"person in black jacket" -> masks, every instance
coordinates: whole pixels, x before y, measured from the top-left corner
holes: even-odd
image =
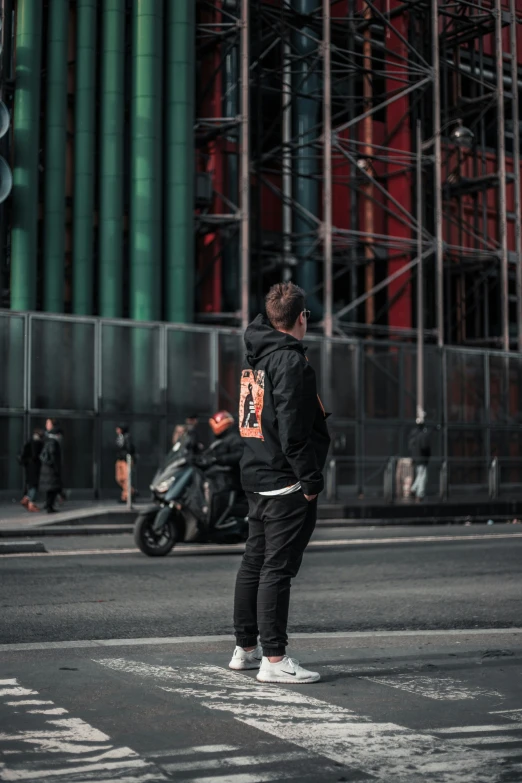
[[[225,482],[228,488],[240,488],[240,462],[243,452],[243,443],[232,415],[227,411],[223,410],[216,413],[209,419],[209,424],[215,437],[214,441],[198,460],[198,464],[206,468],[206,476],[226,477]]]
[[[46,494],[45,506],[47,513],[55,513],[54,502],[63,489],[62,474],[62,434],[56,419],[48,419],[46,422],[46,433],[44,445],[40,456],[40,460],[42,464],[40,476],[40,490]]]
[[[44,445],[43,441],[44,433],[40,428],[35,428],[33,432],[32,438],[25,443],[18,458],[19,463],[23,466],[25,473],[25,492],[21,503],[28,511],[33,512],[39,511],[36,501],[40,478],[41,466],[40,456]]]
[[[240,462],[243,451],[243,443],[238,431],[234,418],[228,411],[222,410],[215,413],[208,421],[216,440],[200,455],[194,454],[194,461],[197,466],[204,471],[204,479],[199,482],[196,473],[194,485],[194,496],[201,505],[205,507],[211,527],[227,507],[231,491],[242,492],[240,480]]]
[[[135,448],[127,425],[123,424],[116,427],[116,445],[117,451],[115,469],[115,479],[121,489],[120,503],[127,503],[129,477],[129,470],[127,460],[127,456],[131,456],[131,483],[132,481],[132,465],[135,459]],[[135,495],[135,489],[131,487],[132,495]]]
[[[241,481],[249,502],[249,539],[236,582],[234,605],[234,622],[237,645],[229,666],[233,669],[261,668],[256,678],[261,682],[298,683],[316,682],[320,676],[301,667],[297,661],[286,656],[288,615],[291,579],[297,575],[305,549],[315,527],[317,512],[317,497],[324,487],[323,473],[330,442],[324,409],[317,392],[315,374],[308,362],[302,341],[306,333],[309,313],[305,308],[304,291],[290,282],[274,285],[266,298],[267,317],[260,315],[250,324],[245,333],[247,356],[241,375],[239,419],[244,448],[241,464]]]
[[[429,460],[431,456],[431,449],[429,432],[422,419],[418,419],[416,423],[416,428],[410,432],[408,443],[415,468],[415,479],[412,485],[411,490],[412,495],[416,496],[416,500],[420,502],[424,499],[427,481],[427,472]]]

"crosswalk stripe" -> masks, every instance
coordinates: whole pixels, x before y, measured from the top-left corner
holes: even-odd
[[[325,757],[386,781],[399,780],[403,783],[413,783],[425,778],[437,783],[459,783],[463,780],[472,780],[476,783],[492,783],[499,781],[498,754],[489,750],[479,753],[456,740],[446,740],[393,723],[377,723],[350,710],[290,689],[259,685],[250,677],[213,666],[197,666],[177,669],[122,659],[101,658],[97,663],[114,671],[137,676],[146,681],[153,680],[162,690],[197,702],[208,709],[228,713],[237,721],[303,748],[312,754]]]
[[[156,758],[182,756],[195,755],[201,753],[210,754],[214,754],[226,752],[232,752],[239,749],[234,746],[228,745],[204,745],[200,746],[192,746],[168,750],[160,750],[149,752],[146,755],[151,758]]]
[[[435,731],[439,734],[449,734],[472,733],[480,733],[511,730],[509,731],[521,731],[521,727],[518,727],[512,723],[508,724],[499,724],[470,726],[458,726],[441,728]]]
[[[163,763],[160,766],[167,771],[175,773],[211,769],[225,769],[229,767],[238,767],[243,766],[256,768],[260,765],[268,765],[274,763],[282,763],[295,761],[309,758],[309,754],[301,752],[286,753],[242,756],[231,756],[224,758],[206,758],[201,760]]]
[[[490,697],[497,698],[503,696],[498,691],[474,686],[469,686],[460,680],[446,676],[438,677],[433,677],[421,675],[403,674],[396,674],[390,677],[374,676],[364,677],[369,681],[435,700],[454,701],[469,700],[481,697]]]
[[[253,773],[235,773],[210,777],[206,776],[201,778],[190,778],[189,783],[269,783],[269,781],[283,781],[295,778],[303,779],[303,772],[297,770],[286,772],[283,774],[279,771],[267,771],[266,770]]]
[[[64,708],[55,707],[45,710],[26,709],[25,713],[36,715],[33,720],[40,721],[36,728],[17,730],[0,732],[0,756],[5,760],[0,763],[0,780],[8,782],[22,781],[26,783],[46,781],[94,781],[100,783],[104,780],[114,783],[142,783],[167,781],[167,777],[151,762],[141,757],[131,748],[113,745],[110,737],[86,722],[76,717],[56,717],[68,713]],[[2,689],[10,696],[31,694],[38,697],[38,692],[19,685],[17,679],[6,683],[10,686]],[[12,699],[5,705],[18,708],[31,707],[33,702],[44,700]],[[99,773],[111,774],[109,778],[102,777]],[[46,704],[55,704],[46,700]]]

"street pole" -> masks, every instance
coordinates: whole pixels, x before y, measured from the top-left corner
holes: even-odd
[[[438,0],[431,0],[432,63],[433,73],[433,127],[434,149],[434,191],[435,213],[435,256],[436,278],[436,313],[437,343],[440,349],[444,343],[444,273],[442,195],[442,178],[441,165],[442,161],[441,146],[440,70],[439,47]]]
[[[518,351],[522,353],[522,216],[521,193],[520,162],[520,132],[519,123],[515,120],[513,124],[513,169],[515,233],[516,277],[517,311],[517,339]],[[510,12],[511,16],[510,25],[511,71],[512,118],[519,118],[519,101],[517,85],[518,76],[516,0],[510,0]]]
[[[498,207],[500,258],[501,327],[502,345],[503,350],[507,352],[510,348],[509,333],[509,296],[507,229],[506,182],[505,141],[505,118],[503,68],[502,8],[501,0],[495,0],[495,51],[497,84],[496,88],[497,100],[497,115],[496,119],[498,146],[497,154],[498,176]],[[513,92],[518,88],[515,82],[512,86]]]
[[[331,338],[333,334],[333,291],[332,270],[333,266],[332,245],[332,137],[331,114],[331,67],[330,22],[331,11],[330,6],[330,0],[323,0],[323,80],[324,84],[323,95],[323,195],[324,200],[323,223],[324,269],[324,334],[326,338]]]
[[[247,328],[249,321],[250,273],[250,219],[249,196],[250,183],[249,160],[249,8],[249,0],[242,0],[241,21],[241,137],[240,160],[240,221],[241,249],[241,324],[243,329]]]
[[[418,118],[417,123],[416,146],[417,150],[416,165],[416,187],[417,209],[417,254],[418,258],[417,275],[417,408],[416,415],[417,421],[424,422],[424,301],[423,280],[422,231],[422,154],[421,123]]]
[[[323,393],[326,405],[331,408],[332,353],[333,349],[332,341],[333,331],[333,260],[332,237],[332,132],[331,99],[331,13],[330,0],[323,0],[323,151],[323,237],[324,259],[324,309],[323,328],[325,340],[323,348],[324,354]]]

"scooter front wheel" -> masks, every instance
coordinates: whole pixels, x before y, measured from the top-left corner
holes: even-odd
[[[177,527],[173,519],[167,520],[158,532],[154,532],[154,523],[159,510],[155,509],[150,511],[142,513],[136,518],[134,533],[134,539],[137,546],[144,554],[152,557],[165,556],[172,550],[178,539],[177,532]]]

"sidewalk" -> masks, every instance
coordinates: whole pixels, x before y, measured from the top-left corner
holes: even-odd
[[[65,529],[72,525],[79,534],[81,527],[87,525],[100,527],[104,529],[108,526],[124,529],[132,525],[140,505],[134,505],[132,511],[128,511],[125,505],[112,501],[71,500],[65,502],[58,512],[54,514],[48,514],[43,510],[38,513],[30,513],[17,502],[0,501],[0,535],[4,532],[41,529],[51,526]]]

